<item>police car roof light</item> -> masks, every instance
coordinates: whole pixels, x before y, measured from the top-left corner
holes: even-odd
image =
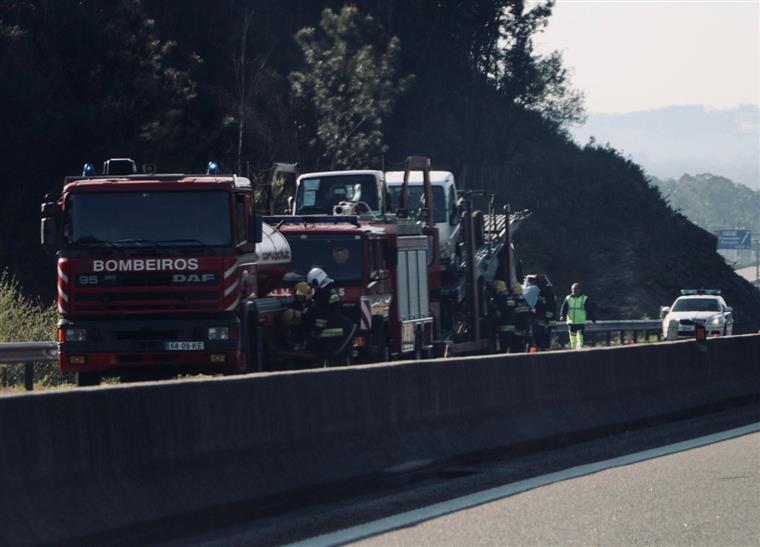
[[[212,175],[217,175],[219,172],[219,167],[218,163],[214,161],[210,161],[207,165],[207,174]]]
[[[83,169],[82,176],[87,177],[93,176],[95,173],[95,169],[93,164],[91,163],[85,163],[83,167]]]
[[[713,295],[717,296],[722,294],[720,289],[681,289],[681,295],[685,296],[694,295]]]

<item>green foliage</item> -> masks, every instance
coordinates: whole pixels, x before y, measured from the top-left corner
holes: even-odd
[[[54,340],[56,330],[57,318],[56,308],[52,305],[45,306],[24,296],[17,281],[6,272],[1,272],[0,277],[0,343]],[[59,385],[63,383],[70,383],[71,379],[61,375],[55,364],[35,364],[35,382],[48,386]],[[0,365],[0,388],[24,386],[24,365]]]
[[[411,76],[398,79],[396,67],[400,50],[399,38],[394,37],[389,40],[385,49],[381,47],[383,40],[379,27],[371,16],[362,16],[355,6],[344,6],[338,13],[326,8],[322,14],[319,31],[314,28],[305,28],[298,32],[295,38],[303,52],[306,65],[305,70],[292,72],[290,77],[294,97],[309,101],[317,116],[316,142],[324,149],[324,157],[335,167],[354,168],[378,163],[387,148],[383,143],[382,119],[392,111],[397,98],[405,92],[411,80]]]
[[[0,343],[48,340],[54,340],[57,320],[55,306],[44,306],[25,297],[17,281],[6,272],[1,272],[0,277]]]

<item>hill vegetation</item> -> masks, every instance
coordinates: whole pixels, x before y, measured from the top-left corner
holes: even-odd
[[[726,178],[710,174],[700,174],[693,176],[685,174],[679,178],[662,180],[652,177],[652,182],[659,188],[665,200],[676,210],[680,211],[696,224],[711,232],[723,229],[750,229],[755,234],[760,233],[760,191],[754,190],[744,185],[736,183]]]
[[[303,171],[343,165],[392,169],[409,154],[429,155],[435,168],[452,170],[465,187],[489,189],[516,209],[529,208],[536,212],[519,232],[518,243],[526,270],[547,272],[561,293],[573,281],[582,281],[600,305],[601,318],[651,317],[684,286],[720,286],[737,312],[740,330],[760,327],[760,297],[755,289],[734,274],[715,251],[715,238],[669,207],[639,167],[608,146],[576,146],[566,129],[583,118],[583,94],[572,88],[560,54],[537,55],[532,40],[550,18],[553,1],[481,0],[454,3],[425,0],[358,0],[348,9],[340,2],[237,0],[170,2],[166,0],[60,1],[22,0],[0,6],[0,116],[12,130],[0,134],[5,161],[2,175],[0,267],[8,266],[32,292],[51,298],[55,288],[53,259],[39,252],[37,212],[44,193],[59,190],[63,175],[77,173],[85,161],[98,162],[110,157],[135,157],[139,163],[156,163],[162,171],[198,171],[212,158],[225,168],[254,176],[276,161],[297,161]]]

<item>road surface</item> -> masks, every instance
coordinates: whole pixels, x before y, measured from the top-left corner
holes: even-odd
[[[574,440],[563,447],[534,447],[491,456],[487,459],[450,464],[446,467],[388,476],[383,480],[337,491],[314,492],[310,499],[293,499],[274,507],[253,506],[238,514],[211,515],[203,521],[176,523],[122,539],[121,544],[202,545],[333,545],[337,544],[390,545],[760,545],[760,404],[756,404],[587,441]]]

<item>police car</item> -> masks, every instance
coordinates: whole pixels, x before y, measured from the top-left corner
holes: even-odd
[[[677,337],[689,337],[694,336],[696,324],[705,324],[707,336],[727,336],[732,334],[734,321],[733,308],[728,307],[719,290],[696,290],[684,289],[670,307],[661,307],[660,314],[662,320],[663,338],[668,338],[668,331],[672,321],[677,325]],[[672,328],[671,339],[675,333],[675,327]]]

